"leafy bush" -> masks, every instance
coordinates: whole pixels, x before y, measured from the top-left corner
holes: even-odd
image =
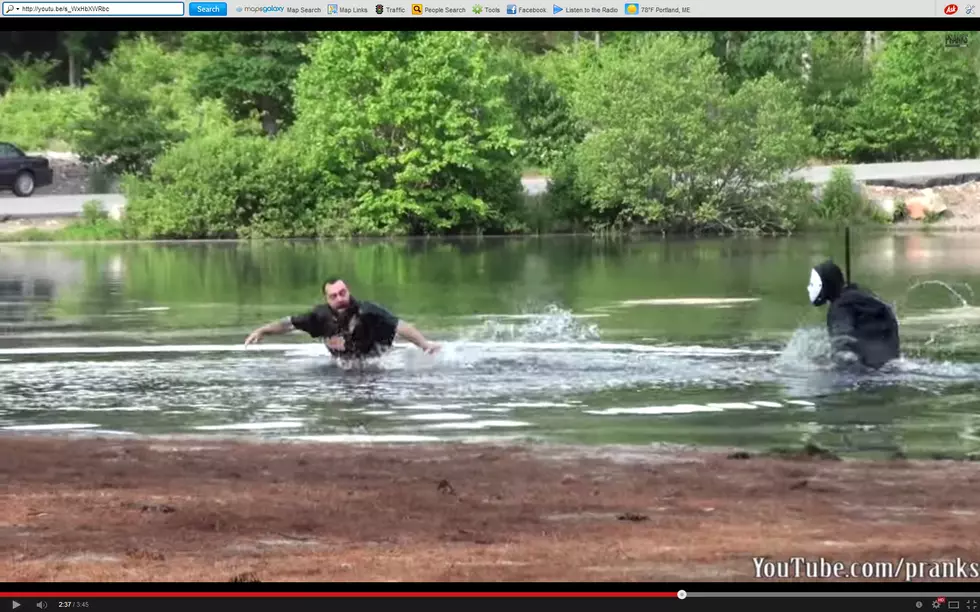
[[[49,83],[51,75],[59,63],[47,58],[36,59],[31,57],[31,53],[26,53],[21,59],[15,59],[6,54],[0,62],[0,86],[3,90],[36,91],[42,89]]]
[[[734,94],[729,94],[716,59],[707,54],[708,40],[668,34],[642,39],[626,53],[618,47],[603,48],[595,62],[580,74],[573,106],[590,132],[574,153],[576,191],[584,196],[592,225],[624,227],[637,222],[665,229],[704,230],[766,229],[780,225],[781,205],[775,200],[763,199],[787,181],[786,172],[801,167],[812,143],[802,107],[793,90],[770,75],[747,83]]]
[[[749,33],[739,47],[739,53],[735,56],[733,82],[737,86],[749,81],[771,74],[783,80],[801,83],[803,72],[803,55],[808,49],[807,34],[802,31],[755,31]]]
[[[246,230],[262,203],[255,180],[256,173],[271,144],[266,138],[253,135],[242,135],[229,127],[197,134],[175,145],[156,161],[147,179],[127,175],[122,186],[127,197],[126,221],[138,238],[233,238]]]
[[[49,89],[32,90],[15,88],[6,92],[0,99],[0,138],[11,142],[28,151],[49,150],[70,150],[76,141],[75,124],[92,116],[92,98],[90,90],[76,88],[61,87]]]
[[[816,155],[825,159],[847,159],[851,152],[846,142],[850,129],[849,118],[861,101],[869,74],[863,55],[863,32],[815,32],[811,51],[812,59],[811,78],[806,87],[806,97],[810,118],[817,144]]]
[[[475,35],[457,33],[356,35],[341,33],[326,35],[311,49],[312,63],[301,73],[297,89],[297,123],[274,141],[240,133],[229,127],[209,128],[173,146],[158,158],[147,180],[129,177],[124,185],[130,200],[126,217],[141,237],[319,236],[343,234],[431,232],[513,226],[520,186],[515,154],[520,142],[511,136],[513,126],[503,93],[503,77],[493,71],[483,42]],[[358,40],[364,52],[351,55],[347,44]],[[445,57],[457,58],[446,66]]]
[[[311,34],[304,31],[234,31],[222,32],[201,31],[185,33],[183,40],[185,48],[207,57],[193,78],[194,92],[202,99],[212,98],[223,100],[237,120],[249,119],[253,113],[258,114],[267,132],[273,134],[292,122],[292,86],[298,71],[305,61],[301,46]]]
[[[520,155],[523,166],[549,169],[555,166],[584,136],[580,127],[573,118],[568,100],[560,90],[558,85],[549,78],[538,62],[511,50],[505,49],[498,52],[498,59],[502,64],[502,69],[511,75],[506,87],[507,97],[517,116],[517,133],[524,142]]]
[[[513,214],[521,191],[517,154],[522,143],[513,136],[516,120],[505,96],[506,78],[491,59],[491,48],[485,37],[467,32],[380,33],[338,32],[323,35],[311,49],[311,63],[300,71],[296,87],[297,120],[292,129],[299,142],[304,164],[313,164],[329,178],[330,190],[320,189],[318,207],[343,211],[349,232],[361,234],[424,234],[454,231],[489,231],[513,229]]]
[[[977,73],[976,48],[946,48],[946,31],[892,32],[874,65],[871,76],[860,102],[850,115],[851,130],[844,146],[850,159],[863,163],[897,161],[915,161],[948,158],[967,158],[977,154],[980,134],[980,80]]]
[[[838,225],[868,222],[876,222],[881,223],[890,221],[884,211],[877,207],[864,196],[859,185],[855,183],[852,172],[848,168],[842,167],[836,167],[832,169],[830,178],[823,188],[820,200],[814,210],[813,218],[821,224]]]
[[[174,143],[181,141],[191,133],[232,123],[222,104],[211,100],[198,101],[192,93],[192,80],[206,57],[170,51],[146,36],[122,42],[115,50],[109,60],[93,69],[89,74],[94,100],[94,115],[78,122],[78,152],[87,161],[108,158],[108,167],[115,173],[146,174],[155,159]]]

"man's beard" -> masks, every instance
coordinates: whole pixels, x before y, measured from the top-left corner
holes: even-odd
[[[333,308],[338,322],[342,328],[347,326],[349,323],[351,318],[356,312],[356,301],[352,296],[344,307]]]

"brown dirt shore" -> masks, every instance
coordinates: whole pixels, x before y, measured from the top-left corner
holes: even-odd
[[[433,446],[372,446],[184,440],[120,440],[6,435],[0,443],[0,581],[748,581],[756,579],[753,556],[782,561],[798,556],[831,562],[929,562],[940,560],[980,561],[980,541],[971,537],[980,505],[980,471],[972,462],[891,460],[881,462],[754,456],[738,453],[645,448],[585,450],[550,446],[503,447],[468,444]]]

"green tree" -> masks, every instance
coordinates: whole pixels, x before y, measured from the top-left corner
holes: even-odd
[[[56,69],[58,62],[47,57],[35,58],[28,53],[18,59],[10,56],[5,56],[0,64],[2,76],[0,82],[5,90],[28,91],[39,91],[48,85],[51,73]]]
[[[497,31],[487,33],[488,40],[498,49],[515,50],[526,55],[539,55],[555,49],[571,41],[570,33],[566,32],[540,31]]]
[[[552,167],[572,149],[583,137],[582,130],[572,117],[569,102],[556,83],[549,78],[536,60],[511,50],[503,50],[498,53],[498,59],[510,75],[506,88],[507,97],[517,116],[517,130],[524,143],[520,156],[524,165],[548,169]]]
[[[187,50],[208,56],[208,60],[195,75],[194,90],[200,98],[215,98],[223,100],[236,119],[245,119],[257,111],[263,127],[268,134],[274,134],[293,120],[292,103],[292,85],[300,68],[306,60],[301,47],[309,40],[309,32],[277,31],[238,31],[216,32],[197,31],[186,33],[182,41]]]
[[[812,74],[805,91],[806,100],[817,145],[816,155],[829,159],[846,159],[849,153],[845,144],[849,129],[849,118],[862,99],[862,94],[869,75],[864,56],[864,34],[860,32],[819,32],[814,35],[812,47]]]
[[[849,115],[850,131],[843,148],[852,160],[859,162],[915,161],[942,158],[962,158],[976,156],[980,121],[980,80],[977,73],[976,44],[966,48],[947,48],[945,42],[947,32],[930,31],[926,32],[892,32],[883,49],[874,62],[871,75],[860,101]]]
[[[316,186],[319,206],[341,215],[347,231],[358,233],[431,233],[506,229],[521,192],[517,156],[521,142],[513,136],[517,122],[505,95],[506,77],[493,57],[492,48],[484,36],[468,32],[378,33],[335,32],[323,35],[311,49],[311,62],[300,71],[296,87],[297,120],[292,129],[299,144],[294,148],[303,158],[296,164],[316,167],[321,177]]]
[[[68,84],[73,87],[77,87],[81,85],[81,75],[83,70],[82,66],[89,57],[91,52],[88,44],[88,38],[91,33],[87,31],[69,31],[61,33],[61,39],[67,55],[69,72],[68,77]]]
[[[77,125],[79,154],[86,160],[109,159],[108,166],[112,172],[146,174],[154,160],[171,145],[184,139],[189,133],[200,130],[210,123],[227,124],[230,120],[222,106],[211,101],[199,101],[191,91],[191,81],[205,59],[200,56],[167,50],[148,36],[121,42],[106,62],[98,64],[88,75],[93,93],[93,116],[81,119]]]
[[[733,59],[733,84],[736,88],[746,81],[772,74],[780,79],[800,83],[804,74],[803,55],[810,50],[807,35],[804,31],[755,31],[746,33],[738,46],[737,53]]]
[[[76,136],[75,127],[79,122],[92,116],[92,93],[83,88],[57,87],[39,90],[13,89],[0,96],[0,133],[4,139],[15,143],[20,147],[30,151],[47,150],[74,151]]]
[[[233,238],[246,234],[253,216],[262,205],[261,188],[256,182],[257,168],[273,143],[255,135],[243,135],[228,126],[202,131],[173,146],[157,160],[147,178],[127,177],[123,187],[128,199],[126,218],[136,237],[154,239],[181,238]]]
[[[802,166],[811,143],[804,112],[795,91],[771,75],[747,83],[734,94],[730,94],[716,58],[709,53],[710,39],[667,34],[644,39],[624,53],[622,48],[609,47],[599,51],[599,61],[591,64],[579,77],[573,106],[590,133],[576,150],[572,161],[577,192],[586,199],[589,220],[595,225],[625,227],[637,222],[667,229],[691,230],[698,229],[731,230],[742,228],[768,229],[784,222],[786,201],[781,203],[777,192],[786,185],[786,172]]]

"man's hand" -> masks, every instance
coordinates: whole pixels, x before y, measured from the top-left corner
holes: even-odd
[[[345,339],[341,336],[333,336],[327,340],[326,345],[328,349],[339,351],[343,351],[345,348]]]
[[[422,349],[425,354],[434,354],[440,350],[440,345],[429,341],[413,326],[401,320],[396,329],[397,334]]]
[[[245,346],[255,343],[260,342],[265,335],[270,334],[284,334],[294,329],[292,322],[290,317],[285,317],[279,321],[262,326],[253,331],[245,340]]]

